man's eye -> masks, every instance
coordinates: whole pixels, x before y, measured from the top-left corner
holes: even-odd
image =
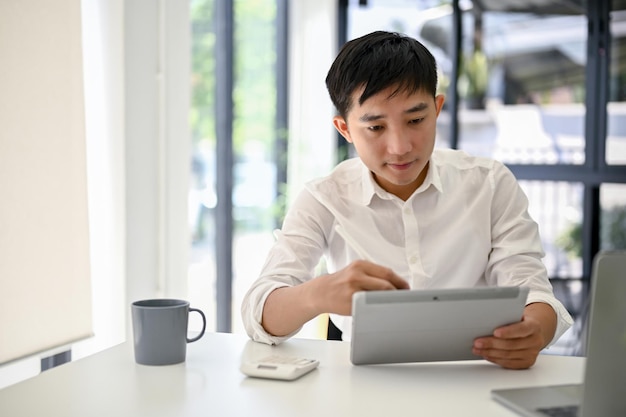
[[[371,131],[380,131],[382,128],[382,126],[378,126],[379,125],[375,126],[369,126],[367,129]]]
[[[409,121],[409,124],[419,124],[424,121],[425,118],[416,118],[418,119],[413,119]]]

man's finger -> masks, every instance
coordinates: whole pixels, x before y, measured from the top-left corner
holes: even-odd
[[[524,338],[532,335],[534,330],[533,327],[522,321],[504,326],[495,329],[493,335],[498,338],[505,339]]]
[[[362,268],[364,273],[370,277],[386,281],[390,283],[395,289],[410,289],[408,282],[396,274],[390,269],[386,267],[367,261],[357,261]],[[383,284],[377,283],[379,284],[373,284],[376,286],[383,285],[383,289],[393,289]],[[373,289],[372,287],[367,289]]]

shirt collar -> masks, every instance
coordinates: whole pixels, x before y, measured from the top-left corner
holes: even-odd
[[[369,205],[375,195],[382,199],[388,200],[392,198],[392,195],[386,191],[374,180],[373,175],[366,165],[362,163],[362,171],[363,183],[361,201],[363,205]],[[437,162],[435,151],[431,156],[427,174],[421,186],[415,191],[413,195],[419,194],[429,188],[431,185],[440,192],[443,192],[443,189],[440,174],[439,176],[440,167]]]
[[[427,189],[429,185],[433,185],[440,193],[444,192],[440,175],[441,165],[435,149],[432,154],[430,160],[427,176],[423,184],[422,183],[423,190]]]

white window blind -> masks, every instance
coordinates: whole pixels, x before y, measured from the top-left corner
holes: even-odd
[[[92,324],[87,204],[80,10],[80,0],[1,0],[0,5],[0,364],[68,344],[92,335]]]

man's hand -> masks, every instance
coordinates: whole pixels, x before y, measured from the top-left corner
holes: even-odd
[[[556,329],[556,314],[550,305],[543,303],[532,303],[525,307],[523,317],[520,322],[498,328],[494,331],[493,336],[478,338],[474,341],[473,353],[505,368],[514,369],[525,369],[531,367],[535,362],[540,351],[551,341]]]
[[[365,260],[357,260],[336,273],[323,275],[299,285],[279,288],[270,293],[264,305],[262,319],[262,325],[268,333],[278,336],[286,335],[296,330],[308,321],[322,313],[334,313],[344,315],[350,315],[352,306],[352,296],[355,292],[365,290],[382,290],[409,289],[409,284],[390,269]]]
[[[366,290],[384,290],[409,289],[409,284],[390,269],[365,260],[357,260],[335,273],[317,278],[317,286],[313,295],[320,305],[320,311],[345,315],[350,315],[352,306],[352,295],[356,292]]]

